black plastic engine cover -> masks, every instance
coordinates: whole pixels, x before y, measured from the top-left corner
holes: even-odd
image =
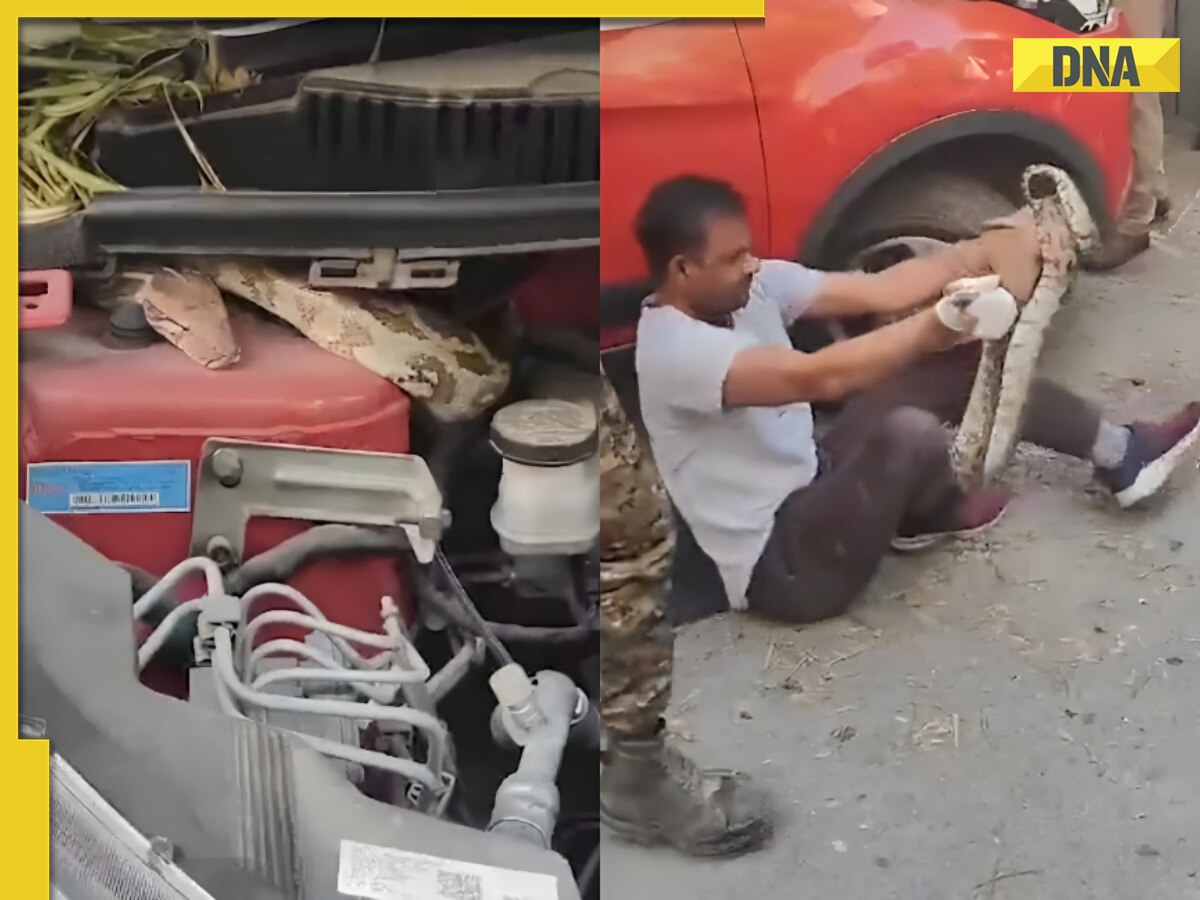
[[[599,177],[599,33],[592,29],[417,58],[309,72],[295,78],[270,81],[235,95],[211,96],[203,110],[177,108],[184,126],[227,188],[298,192],[447,191],[596,182]],[[158,105],[112,113],[96,125],[95,142],[96,161],[110,176],[129,188],[197,185],[197,166],[168,107]]]

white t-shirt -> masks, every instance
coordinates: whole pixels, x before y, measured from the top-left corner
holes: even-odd
[[[747,305],[733,315],[732,329],[701,322],[670,306],[655,306],[651,297],[641,314],[637,335],[636,358],[642,414],[662,481],[700,546],[719,568],[731,607],[745,610],[748,585],[771,532],[777,510],[787,496],[810,483],[818,473],[811,406],[805,402],[779,407],[723,407],[723,381],[734,356],[742,348],[764,345],[792,346],[786,329],[812,301],[820,287],[822,273],[788,261],[764,261],[753,282]]]

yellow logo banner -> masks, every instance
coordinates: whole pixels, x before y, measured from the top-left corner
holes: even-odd
[[[1180,91],[1180,42],[1179,38],[1123,39],[1068,39],[1018,38],[1013,40],[1013,92],[1146,92],[1173,93]]]

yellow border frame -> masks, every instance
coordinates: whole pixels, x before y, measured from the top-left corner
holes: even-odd
[[[766,0],[595,0],[563,6],[561,0],[514,0],[508,3],[490,3],[479,0],[446,0],[435,7],[425,5],[404,16],[405,10],[382,4],[376,7],[373,3],[352,4],[359,12],[350,17],[373,18],[606,18],[610,19],[715,18],[764,18]],[[261,3],[256,11],[262,16],[286,18],[325,17],[329,10],[329,3],[303,2],[282,4],[277,13],[271,13],[274,3]],[[54,4],[54,16],[42,13],[24,18],[69,18],[94,16],[97,10],[86,4]],[[247,18],[244,4],[233,3],[227,7],[223,2],[205,13],[204,18]],[[144,7],[149,15],[161,16],[162,10],[157,4],[135,2],[122,4],[121,13]],[[371,8],[378,10],[375,14],[366,13]]]
[[[19,559],[16,509],[10,507],[10,528],[5,528],[3,567],[8,575],[6,625],[0,651],[3,658],[3,716],[10,738],[0,742],[0,767],[4,771],[9,825],[3,839],[6,894],[18,897],[47,897],[49,893],[49,744],[43,740],[19,740],[18,735],[18,621]],[[13,404],[5,415],[11,429],[4,445],[3,457],[12,476],[16,477],[19,434],[18,397],[18,327],[16,322],[18,305],[10,307],[10,325],[3,329],[2,362],[6,392]],[[3,256],[14,270],[18,268],[17,237],[18,182],[13,177],[6,191],[10,230]],[[15,51],[3,80],[10,97],[16,99],[18,74],[17,53],[19,17],[4,22],[5,43]],[[11,106],[4,138],[6,169],[13,175],[16,171],[17,106]]]

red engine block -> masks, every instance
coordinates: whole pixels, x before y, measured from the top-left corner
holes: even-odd
[[[410,400],[400,389],[356,364],[330,354],[288,329],[249,315],[235,315],[233,326],[241,347],[241,362],[225,371],[208,371],[165,342],[132,349],[115,349],[104,341],[109,317],[96,311],[77,310],[66,326],[21,334],[19,494],[26,498],[28,463],[191,460],[193,497],[202,444],[211,437],[402,453],[409,450]],[[130,564],[160,576],[189,555],[191,513],[69,513],[51,518],[114,561]],[[393,596],[410,619],[413,611],[399,567],[393,559],[321,560],[298,574],[290,584],[313,600],[330,619],[369,631],[381,631],[379,600],[385,594]],[[310,527],[304,522],[253,519],[245,539],[246,557],[253,556]]]

